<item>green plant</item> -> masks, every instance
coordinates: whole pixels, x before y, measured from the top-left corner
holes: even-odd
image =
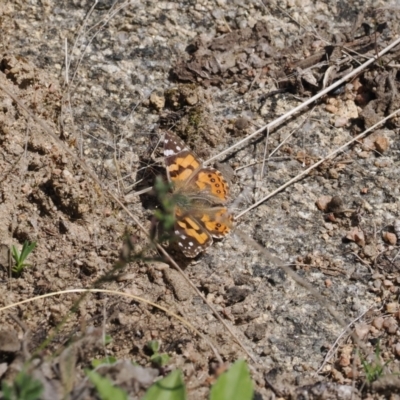
[[[114,364],[117,360],[118,359],[112,356],[108,356],[100,359],[93,359],[91,362],[91,364],[93,368],[97,368],[99,365],[108,364]]]
[[[226,372],[221,375],[211,389],[210,394],[210,400],[249,400],[253,399],[253,394],[254,390],[246,362],[243,360],[237,360]]]
[[[112,339],[111,335],[107,334],[104,337],[104,345],[107,345],[111,343],[113,339]]]
[[[149,341],[147,344],[148,349],[151,350],[152,354],[150,358],[151,362],[156,365],[162,367],[166,365],[169,362],[170,358],[168,354],[164,353],[160,354],[159,352],[160,348],[160,342],[156,341]]]
[[[380,357],[381,353],[379,340],[375,350],[375,356],[373,361],[369,362],[361,356],[360,357],[363,368],[365,374],[366,380],[369,384],[373,382],[383,375],[385,367],[393,360],[388,360],[383,365]]]
[[[186,390],[181,371],[179,370],[173,370],[169,375],[162,379],[154,383],[147,391],[145,395],[142,400],[186,400]]]
[[[252,400],[254,391],[247,365],[244,360],[238,360],[224,373],[220,376],[212,387],[210,393],[209,400]],[[147,391],[142,400],[186,400],[186,390],[181,371],[177,370],[171,372],[168,376],[154,383]]]
[[[35,248],[37,244],[36,242],[29,243],[28,241],[25,241],[22,248],[21,253],[19,253],[18,249],[13,244],[12,249],[12,257],[14,258],[15,264],[12,270],[13,273],[18,276],[22,273],[23,269],[29,265],[29,264],[25,263],[25,261],[29,255]]]
[[[99,396],[101,400],[127,400],[128,396],[126,392],[120,388],[114,386],[114,384],[107,378],[102,376],[94,371],[85,371],[89,379],[94,385]]]
[[[1,387],[4,400],[39,400],[43,391],[43,386],[41,382],[33,378],[29,375],[23,370],[19,372],[12,384],[10,385],[6,382],[3,381]]]
[[[173,228],[175,220],[174,211],[176,203],[177,202],[173,195],[170,193],[171,189],[171,185],[163,181],[162,177],[157,177],[155,181],[154,189],[160,204],[160,208],[155,211],[154,216],[160,223],[164,232],[168,232]]]

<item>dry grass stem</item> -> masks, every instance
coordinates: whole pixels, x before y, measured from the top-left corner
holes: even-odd
[[[358,135],[354,138],[338,148],[333,151],[324,158],[314,164],[281,186],[240,213],[234,217],[236,221],[242,216],[265,201],[281,191],[306,175],[311,171],[330,158],[334,156],[343,150],[351,144],[357,141],[376,128],[386,121],[390,119],[399,113],[400,109],[398,109],[392,113]]]
[[[326,355],[321,365],[317,371],[315,371],[314,376],[317,376],[323,369],[326,364],[333,356],[338,346],[340,341],[343,337],[355,323],[361,319],[365,314],[371,310],[373,306],[372,306],[366,310],[362,313],[345,327],[332,345]]]
[[[371,58],[363,64],[346,75],[342,78],[331,85],[314,96],[305,101],[285,114],[249,135],[221,152],[205,161],[204,164],[208,164],[212,161],[230,152],[234,149],[242,145],[267,129],[270,130],[278,126],[303,109],[334,89],[347,81],[354,76],[355,76],[365,69],[370,65],[400,43],[400,38],[398,38],[375,56]]]
[[[169,310],[157,304],[143,298],[127,293],[113,290],[103,289],[86,289],[83,288],[79,289],[70,289],[56,292],[48,293],[16,302],[0,308],[0,312],[32,302],[42,299],[60,295],[75,293],[80,293],[84,294],[93,293],[98,293],[114,295],[125,297],[127,297],[134,300],[151,306],[157,308],[174,318],[178,320],[185,326],[190,330],[203,339],[204,339],[213,351],[216,357],[221,364],[223,363],[222,359],[215,347],[206,336],[205,336],[200,332],[188,321]]]

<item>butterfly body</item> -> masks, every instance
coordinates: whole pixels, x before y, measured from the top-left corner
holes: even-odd
[[[175,202],[175,220],[174,233],[177,238],[178,245],[186,257],[193,258],[213,243],[213,237],[221,238],[227,235],[231,229],[233,219],[224,204],[228,201],[229,186],[221,172],[213,168],[205,167],[196,155],[186,147],[185,143],[175,135],[166,131],[164,139],[164,156],[168,179],[173,184],[173,194]]]

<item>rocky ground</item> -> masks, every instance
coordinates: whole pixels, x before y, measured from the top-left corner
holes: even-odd
[[[396,398],[400,392],[399,268],[400,208],[398,177],[400,172],[399,120],[395,117],[265,202],[236,219],[233,233],[193,260],[174,252],[174,259],[238,337],[240,345],[185,280],[152,245],[147,234],[158,230],[153,215],[159,205],[152,187],[157,176],[165,176],[159,140],[167,128],[178,135],[205,161],[297,106],[362,63],[398,38],[400,10],[388,2],[327,2],[307,0],[230,2],[222,0],[193,2],[34,1],[16,0],[0,4],[0,267],[0,305],[3,314],[0,329],[0,380],[11,382],[25,361],[35,357],[28,370],[45,385],[44,399],[62,398],[67,391],[73,399],[96,398],[83,370],[96,358],[113,355],[120,363],[101,372],[139,399],[155,378],[179,367],[183,372],[190,399],[204,399],[221,364],[206,340],[211,341],[224,362],[247,358],[258,398],[337,398]],[[231,183],[231,211],[237,215],[399,107],[398,52],[398,47],[346,83],[267,134],[261,134],[218,158],[217,166]],[[10,273],[14,263],[9,250],[13,244],[20,249],[25,241],[37,243],[21,275]],[[146,347],[148,340],[157,340],[171,359],[166,368],[153,368]],[[138,296],[178,314],[207,337],[200,338],[177,318],[127,295]],[[280,265],[288,266],[312,286],[314,291],[297,283]],[[120,294],[95,292],[84,297],[70,290],[84,288],[108,289]],[[131,372],[129,359],[144,367]],[[104,335],[111,336],[111,343],[104,345]],[[37,296],[69,290],[46,298]]]

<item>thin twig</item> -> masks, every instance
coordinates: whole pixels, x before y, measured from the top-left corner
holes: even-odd
[[[68,61],[68,40],[66,37],[64,42],[65,46],[65,62],[64,60],[65,66],[65,80],[67,87],[69,84],[69,67],[70,65]]]
[[[267,128],[267,132],[265,140],[264,152],[263,159],[260,176],[260,181],[262,181],[264,176],[266,162],[268,150],[269,128],[268,130]]]
[[[212,161],[230,152],[234,149],[242,145],[267,129],[271,130],[273,128],[278,126],[295,114],[299,111],[303,109],[334,89],[335,88],[341,85],[351,78],[356,75],[385,54],[400,43],[400,37],[393,42],[376,55],[357,68],[355,69],[345,76],[306,101],[275,120],[264,126],[254,132],[218,154],[208,159],[204,164],[208,164]]]
[[[392,113],[388,116],[384,118],[357,136],[340,147],[336,149],[329,154],[324,158],[314,164],[281,186],[240,213],[234,217],[236,221],[242,216],[265,201],[281,191],[306,175],[311,171],[330,158],[337,154],[343,150],[351,144],[357,141],[364,136],[373,130],[386,121],[390,119],[398,113],[399,113],[400,109],[398,109]]]
[[[222,360],[218,352],[208,338],[206,337],[200,332],[189,322],[166,308],[143,298],[129,293],[106,289],[90,289],[80,288],[78,289],[71,289],[55,292],[48,293],[27,299],[0,307],[0,312],[32,302],[37,300],[46,298],[65,294],[78,293],[102,293],[121,296],[126,297],[133,299],[138,302],[144,303],[161,310],[180,321],[184,325],[203,339],[208,343],[210,347],[214,352],[216,356],[222,365]]]
[[[333,344],[330,348],[318,370],[314,373],[314,377],[315,376],[321,372],[323,368],[332,356],[333,356],[337,346],[338,346],[339,342],[341,339],[351,327],[353,325],[359,320],[369,311],[375,306],[373,305],[352,321],[344,328]]]
[[[71,51],[71,57],[68,64],[66,64],[66,70],[69,72],[73,56],[77,47],[78,42],[87,24],[89,19],[95,8],[99,0],[95,0],[92,6],[88,12],[83,22],[83,23],[79,29],[78,33]],[[76,66],[74,76],[72,77],[71,82],[72,83],[74,79],[77,67]],[[67,83],[69,82],[67,79]],[[66,59],[67,61],[67,56]]]

